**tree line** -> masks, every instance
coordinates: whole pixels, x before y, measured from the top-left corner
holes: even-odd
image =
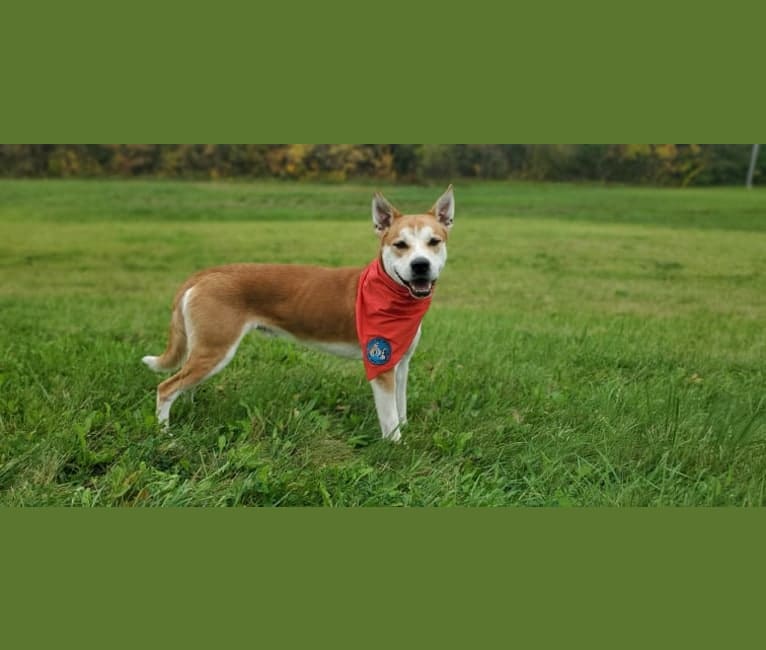
[[[724,144],[582,144],[578,145],[472,144],[359,144],[280,144],[258,145],[178,144],[80,144],[0,145],[0,177],[101,177],[232,178],[236,177],[338,180],[369,178],[418,182],[461,177],[483,179],[521,179],[547,181],[594,181],[676,186],[705,185],[738,185],[744,183],[752,145]],[[766,177],[766,156],[761,156],[755,174],[756,184]]]

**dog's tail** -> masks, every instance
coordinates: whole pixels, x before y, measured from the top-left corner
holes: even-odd
[[[184,313],[184,296],[186,292],[186,286],[178,294],[174,303],[169,331],[168,343],[165,351],[159,356],[144,356],[142,360],[150,369],[156,372],[163,372],[178,369],[186,355],[188,344]]]

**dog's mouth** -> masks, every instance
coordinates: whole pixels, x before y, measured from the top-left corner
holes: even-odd
[[[405,280],[397,271],[397,275],[413,297],[420,299],[429,297],[432,293],[436,280],[432,280],[427,278],[414,278],[409,281]]]

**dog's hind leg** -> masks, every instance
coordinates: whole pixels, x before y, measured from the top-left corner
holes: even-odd
[[[209,347],[199,350],[195,348],[181,369],[174,375],[159,385],[157,389],[157,416],[159,423],[166,427],[168,426],[170,409],[173,403],[180,395],[221,371],[233,358],[242,337],[238,337],[230,346]]]
[[[234,356],[242,338],[248,330],[247,324],[243,316],[236,311],[221,304],[207,304],[202,308],[184,299],[183,310],[189,355],[184,364],[177,373],[159,385],[157,389],[157,419],[163,426],[168,427],[170,410],[174,401],[182,394],[225,368]],[[209,303],[209,299],[203,298],[200,302]]]

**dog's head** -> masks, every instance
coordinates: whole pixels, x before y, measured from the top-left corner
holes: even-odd
[[[447,256],[447,239],[454,220],[454,198],[453,189],[451,185],[426,214],[403,215],[384,198],[381,193],[376,193],[372,202],[372,214],[374,226],[381,240],[380,256],[385,272],[397,283],[407,288],[414,298],[425,298],[431,295],[433,288],[446,262]]]

